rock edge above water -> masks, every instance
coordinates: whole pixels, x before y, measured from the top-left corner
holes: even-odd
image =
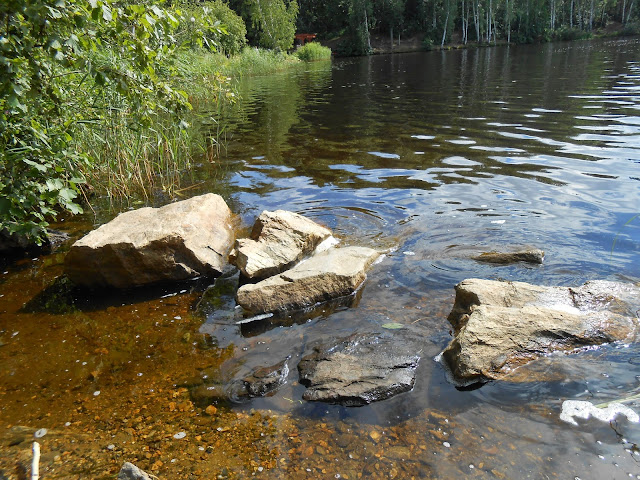
[[[202,275],[219,275],[227,262],[227,254],[232,244],[234,235],[231,226],[231,211],[221,196],[213,194],[206,194],[157,208],[147,207],[123,213],[111,221],[88,234],[73,245],[65,259],[65,272],[75,284],[92,288],[101,286],[124,288],[158,283],[182,281]]]
[[[273,212],[265,211],[257,218],[249,238],[237,239],[231,260],[240,270],[245,277],[253,279],[265,278],[280,273],[293,265],[304,257],[311,254],[322,241],[331,236],[331,231],[309,219],[292,212],[281,210],[277,210]]]
[[[455,381],[463,385],[505,378],[514,368],[555,351],[567,351],[587,346],[634,339],[638,322],[632,312],[640,297],[640,290],[637,286],[605,281],[591,281],[578,288],[564,287],[543,287],[520,282],[504,282],[476,279],[468,279],[457,285],[455,303],[448,319],[453,326],[455,337],[443,352],[442,357],[445,364],[450,370]]]
[[[331,249],[315,255],[285,272],[253,284],[245,284],[238,290],[237,301],[245,310],[254,314],[304,308],[318,303],[354,293],[366,279],[366,270],[379,257],[380,253],[372,249],[364,247],[347,247]]]

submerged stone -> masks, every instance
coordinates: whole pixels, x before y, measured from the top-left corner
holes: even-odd
[[[303,395],[304,400],[338,403],[348,406],[359,406],[386,399],[412,389],[415,381],[415,373],[420,357],[411,344],[400,337],[387,337],[377,334],[355,334],[347,338],[316,346],[312,353],[302,358],[298,366],[300,382],[308,388]]]
[[[515,368],[554,351],[568,351],[581,347],[635,339],[637,320],[632,313],[640,297],[640,290],[637,286],[605,281],[591,281],[579,288],[563,287],[544,287],[518,282],[502,282],[469,278],[456,286],[456,300],[448,321],[453,325],[455,337],[443,352],[442,359],[450,370],[455,381],[463,385],[504,378]]]
[[[249,397],[255,397],[272,395],[279,388],[285,384],[289,371],[287,360],[283,360],[281,363],[267,367],[259,367],[253,370],[250,375],[243,379],[244,386]]]
[[[151,480],[152,477],[144,471],[140,469],[136,466],[129,462],[125,462],[122,467],[118,475],[117,480]]]
[[[496,251],[486,252],[472,258],[477,261],[501,265],[506,265],[521,262],[536,264],[543,264],[545,254],[543,250],[536,249],[528,249],[512,252],[500,252]]]
[[[181,281],[204,275],[219,275],[226,265],[226,256],[233,241],[230,210],[220,195],[207,194],[157,208],[148,207],[123,213],[108,223],[91,232],[73,245],[65,258],[65,272],[74,283],[87,287],[97,287],[104,286],[122,288],[165,282]]]

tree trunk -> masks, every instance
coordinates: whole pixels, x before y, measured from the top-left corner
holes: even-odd
[[[391,24],[390,29],[390,47],[392,51],[394,47],[394,38],[393,31],[393,27]]]
[[[447,13],[444,25],[443,34],[441,43],[441,47],[445,46],[444,45],[445,40],[446,36],[448,23],[449,13],[449,7],[447,10]]]
[[[366,35],[366,40],[368,52],[368,54],[371,50],[371,46],[369,30],[367,13],[366,6],[366,2],[364,5],[364,24]]]
[[[479,6],[479,0],[473,0],[472,6],[475,26],[476,32],[476,39],[479,44],[481,40],[480,33],[480,20],[479,15],[480,17]]]
[[[573,28],[573,14],[574,4],[574,0],[571,0],[570,7],[570,28]]]

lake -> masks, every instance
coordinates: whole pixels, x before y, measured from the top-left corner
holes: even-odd
[[[190,173],[188,194],[220,193],[238,216],[245,233],[261,210],[287,209],[303,214],[332,229],[342,245],[363,245],[386,251],[385,259],[370,270],[366,284],[351,306],[327,306],[247,329],[228,322],[235,304],[228,292],[215,312],[199,316],[197,308],[204,282],[83,299],[74,310],[54,312],[46,302],[33,303],[61,272],[62,253],[11,263],[0,274],[0,426],[15,435],[15,426],[50,429],[43,447],[52,451],[50,471],[100,479],[127,459],[162,478],[402,478],[640,478],[640,426],[621,417],[610,423],[591,419],[574,426],[559,420],[564,399],[603,403],[640,393],[639,346],[618,344],[546,357],[516,371],[512,378],[470,390],[456,390],[435,358],[451,340],[447,316],[453,305],[455,284],[467,278],[514,280],[537,284],[578,286],[591,279],[640,282],[640,38],[336,59],[267,77],[246,79],[237,86],[242,99],[225,122],[225,144],[217,161]],[[360,332],[379,332],[390,322],[402,323],[423,344],[414,390],[358,409],[301,400],[304,388],[297,383],[296,361],[316,342]],[[273,396],[217,406],[215,413],[189,392],[201,384],[230,384],[257,366],[273,365],[290,356],[289,382]],[[469,257],[484,251],[507,249],[513,246],[532,246],[546,251],[543,266],[478,264]],[[58,226],[78,235],[111,218],[115,212],[105,209]],[[9,468],[16,450],[0,452],[0,467]],[[626,404],[639,412],[638,401]]]

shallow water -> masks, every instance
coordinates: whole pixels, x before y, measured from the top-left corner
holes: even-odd
[[[60,434],[49,441],[62,452],[58,461],[52,456],[50,469],[69,473],[71,459],[87,458],[85,478],[99,478],[129,458],[163,478],[209,478],[213,476],[283,478],[640,478],[640,426],[621,418],[610,424],[590,419],[573,426],[559,420],[563,399],[587,400],[597,404],[639,393],[638,345],[613,345],[569,355],[554,355],[517,370],[513,378],[470,391],[455,390],[433,358],[450,342],[447,315],[453,303],[454,285],[465,278],[509,279],[547,285],[579,285],[590,279],[640,281],[640,94],[640,38],[371,57],[312,64],[300,70],[247,81],[239,87],[244,99],[229,122],[226,152],[213,167],[194,171],[192,195],[211,191],[222,194],[246,226],[264,209],[290,209],[331,227],[341,243],[371,246],[390,253],[370,271],[367,283],[350,305],[328,306],[287,319],[241,327],[234,324],[232,295],[222,296],[215,308],[198,313],[196,306],[206,285],[194,284],[79,300],[77,312],[52,313],[46,308],[19,310],[60,275],[61,254],[10,264],[0,279],[1,428],[19,425],[93,436],[95,448],[77,449]],[[314,342],[360,332],[386,331],[381,326],[391,321],[405,324],[404,332],[422,339],[421,361],[413,391],[360,409],[304,402],[294,365]],[[225,386],[257,366],[274,364],[291,355],[289,382],[272,397],[218,407],[214,416],[204,414],[206,403],[189,396],[188,389],[200,383]],[[472,254],[516,245],[534,246],[547,252],[543,266],[491,266],[471,261]],[[114,214],[101,210],[97,216],[68,225],[82,233]],[[7,469],[21,444],[7,447],[0,466]],[[626,404],[640,412],[639,401]]]

